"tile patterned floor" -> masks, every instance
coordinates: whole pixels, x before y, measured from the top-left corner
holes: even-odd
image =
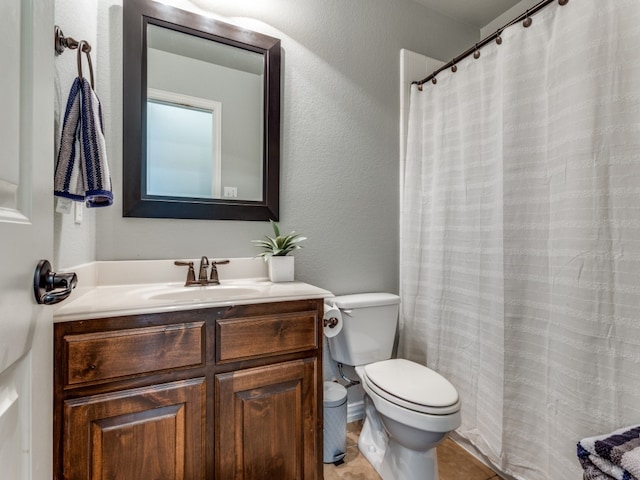
[[[451,440],[447,438],[437,449],[440,480],[500,480],[499,476]],[[345,463],[337,467],[331,464],[324,464],[324,480],[380,480],[380,477],[373,468],[359,451],[357,445],[357,441],[361,426],[361,422],[353,422],[348,425],[347,440],[347,453],[345,459]]]

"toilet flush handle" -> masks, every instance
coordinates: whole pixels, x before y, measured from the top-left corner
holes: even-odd
[[[323,323],[323,327],[327,327],[331,329],[335,328],[339,325],[339,321],[336,317],[333,317],[329,318],[324,318]]]

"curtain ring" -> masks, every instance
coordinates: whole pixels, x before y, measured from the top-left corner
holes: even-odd
[[[523,26],[526,28],[530,27],[532,23],[532,19],[529,17],[528,10],[526,10],[526,17],[523,22]]]
[[[456,64],[453,64],[451,68],[451,70],[453,73],[457,72],[458,67],[457,66]]]
[[[95,89],[94,80],[94,76],[90,54],[91,48],[87,41],[82,40],[78,42],[77,53],[78,78],[83,79],[82,68],[82,53],[84,52],[86,55],[89,68],[90,76],[90,84],[93,90]]]
[[[479,50],[478,48],[478,44],[475,45],[475,50],[473,54],[474,59],[478,59],[480,56],[481,55]]]
[[[502,41],[501,34],[502,33],[499,29],[496,33],[497,35],[495,40],[498,45],[501,45],[503,40]]]
[[[558,0],[559,5],[563,6],[567,4],[570,1],[568,0]]]

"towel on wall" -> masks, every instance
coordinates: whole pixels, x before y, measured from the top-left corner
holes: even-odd
[[[584,471],[584,480],[607,480],[611,479],[622,480],[640,480],[640,425],[636,425],[619,429],[610,434],[586,438],[580,441],[577,446],[577,454]]]
[[[55,171],[54,184],[54,195],[77,201],[84,201],[88,207],[110,206],[113,202],[111,180],[107,161],[101,105],[97,96],[86,79],[77,77],[71,88],[65,111],[60,144]]]

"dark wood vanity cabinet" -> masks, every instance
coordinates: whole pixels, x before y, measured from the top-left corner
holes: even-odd
[[[125,480],[156,479],[186,480],[205,479],[228,480],[288,479],[313,480],[322,478],[322,361],[321,322],[323,307],[322,299],[296,301],[62,322],[55,324],[54,411],[54,478],[60,480],[114,479]]]
[[[63,459],[63,478],[68,479],[195,479],[204,478],[205,467],[204,456],[204,419],[205,381],[203,377],[191,380],[176,382],[79,398],[64,402]]]
[[[215,436],[216,452],[216,478],[252,480],[267,479],[299,479],[316,478],[317,459],[316,454],[316,408],[314,400],[317,361],[313,357],[216,375],[216,400],[217,426]]]

